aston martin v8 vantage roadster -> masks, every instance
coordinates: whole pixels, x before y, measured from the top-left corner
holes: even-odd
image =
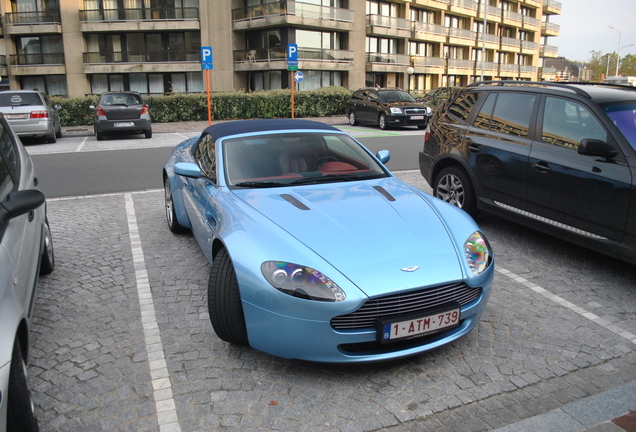
[[[323,362],[363,362],[383,360],[418,354],[441,346],[462,337],[476,326],[488,300],[494,273],[493,250],[470,215],[399,180],[384,166],[391,156],[385,149],[374,155],[351,136],[325,123],[296,119],[234,121],[212,125],[199,136],[177,144],[163,170],[166,215],[169,229],[175,233],[191,231],[211,265],[208,287],[209,318],[217,335],[224,341],[257,349],[281,357]]]

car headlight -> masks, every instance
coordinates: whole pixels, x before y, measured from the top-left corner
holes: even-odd
[[[273,287],[286,294],[296,297],[312,300],[334,302],[345,301],[346,295],[342,289],[326,276],[318,271],[309,267],[291,263],[275,261],[266,261],[261,266],[261,270],[265,278]]]
[[[492,252],[489,244],[485,238],[480,232],[476,231],[468,238],[464,244],[464,253],[471,271],[476,275],[483,273],[489,266],[492,261]]]
[[[396,107],[391,107],[390,110],[392,114],[402,114],[402,110],[400,108]]]

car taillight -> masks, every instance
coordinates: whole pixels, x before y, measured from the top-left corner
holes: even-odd
[[[46,111],[32,111],[30,114],[30,118],[34,119],[43,118],[48,118],[48,112]]]
[[[429,129],[427,129],[424,134],[424,141],[425,143],[429,140],[430,136],[430,132],[427,130]]]
[[[102,107],[98,106],[96,109],[96,115],[99,116],[106,116],[106,114]]]
[[[141,112],[142,116],[144,114],[149,114],[149,110],[147,105],[144,105],[142,108]]]

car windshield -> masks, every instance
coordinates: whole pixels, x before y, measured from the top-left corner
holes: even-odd
[[[604,110],[612,121],[619,129],[634,149],[636,149],[636,102],[631,102],[629,103],[617,104],[604,106]]]
[[[385,103],[398,102],[417,102],[412,96],[405,92],[401,91],[384,91],[379,93],[379,97],[381,102]]]
[[[372,178],[387,177],[386,172],[357,142],[344,133],[290,133],[272,134],[224,140],[223,145],[223,152],[225,164],[225,175],[228,186],[235,188],[275,187],[294,185],[361,180]]]
[[[0,106],[4,107],[17,106],[38,106],[42,105],[42,101],[40,97],[37,93],[0,93]]]

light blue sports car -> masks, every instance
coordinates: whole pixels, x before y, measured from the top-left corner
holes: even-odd
[[[163,170],[166,215],[169,229],[176,234],[190,229],[212,265],[208,285],[209,314],[214,330],[223,341],[248,346],[280,357],[325,362],[363,362],[383,360],[418,354],[454,341],[474,328],[485,308],[495,271],[492,249],[474,221],[466,213],[397,179],[384,166],[391,155],[384,149],[375,156],[349,135],[321,122],[293,119],[236,121],[211,125],[197,138],[187,140],[176,146]]]

